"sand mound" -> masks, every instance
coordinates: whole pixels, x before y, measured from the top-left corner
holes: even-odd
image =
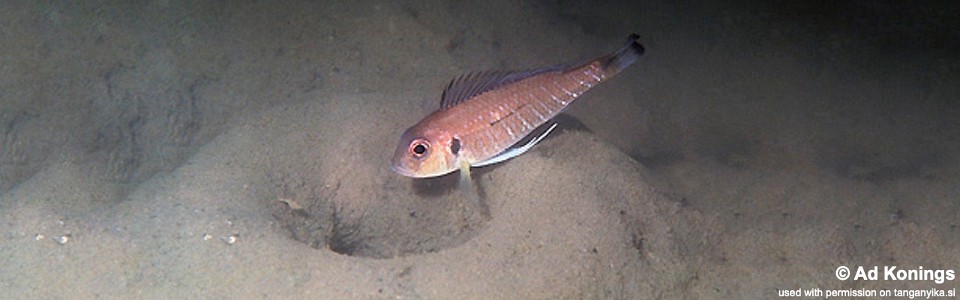
[[[149,180],[134,190],[125,201],[100,203],[81,217],[50,202],[28,202],[14,208],[6,218],[23,234],[9,241],[7,247],[46,252],[58,259],[37,264],[18,259],[30,252],[15,252],[7,260],[16,273],[29,272],[49,282],[73,282],[81,295],[129,295],[130,291],[155,296],[219,295],[229,297],[264,295],[352,297],[371,296],[501,298],[575,298],[595,296],[633,298],[661,293],[663,287],[676,286],[686,266],[671,228],[681,218],[680,205],[646,182],[655,181],[640,165],[585,132],[564,131],[520,159],[477,173],[493,218],[486,220],[459,199],[454,180],[415,181],[389,172],[387,164],[400,123],[400,107],[375,107],[370,103],[390,103],[381,95],[342,95],[304,104],[277,108],[258,115],[214,139],[174,172]],[[89,190],[78,173],[65,163],[40,172],[57,178],[36,177],[35,181],[81,185],[64,189]],[[14,193],[16,198],[65,197],[47,188],[26,183]],[[8,276],[3,281],[21,289],[37,288],[35,277]],[[107,253],[119,259],[97,260],[97,268],[89,268],[97,255],[89,253]],[[71,239],[62,245],[53,239],[66,233]],[[51,237],[36,241],[37,233]]]

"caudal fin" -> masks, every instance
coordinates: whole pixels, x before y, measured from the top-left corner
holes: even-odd
[[[645,50],[643,46],[638,41],[640,36],[634,33],[629,35],[627,43],[624,47],[609,55],[601,59],[601,62],[605,71],[612,75],[618,73],[632,64],[642,55],[644,54]]]

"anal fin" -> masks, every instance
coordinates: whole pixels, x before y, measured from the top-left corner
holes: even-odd
[[[493,157],[484,161],[478,163],[473,166],[477,167],[484,166],[502,162],[520,155],[526,152],[539,142],[555,129],[558,123],[552,122],[544,132],[533,138],[524,145],[517,147],[508,148],[508,149]]]

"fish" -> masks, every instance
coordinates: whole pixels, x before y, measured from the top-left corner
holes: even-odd
[[[391,161],[391,169],[398,174],[409,177],[422,178],[441,176],[460,170],[462,183],[469,180],[470,168],[484,166],[502,162],[523,154],[549,134],[557,125],[551,120],[565,109],[578,97],[597,85],[613,77],[637,61],[645,52],[637,34],[629,34],[626,45],[611,53],[582,63],[563,64],[522,71],[485,71],[465,74],[451,80],[442,93],[439,109],[431,113],[402,133]]]

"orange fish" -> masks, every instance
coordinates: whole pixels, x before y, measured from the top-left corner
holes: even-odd
[[[644,48],[637,42],[639,35],[631,34],[626,45],[615,52],[581,64],[567,64],[516,72],[489,71],[464,75],[451,81],[445,89],[441,98],[440,109],[432,113],[404,132],[401,137],[392,160],[392,169],[399,174],[411,177],[432,177],[447,174],[459,169],[461,173],[461,179],[469,180],[469,168],[501,162],[519,155],[530,149],[556,126],[554,122],[547,123],[587,90],[612,77],[635,62],[644,52]],[[543,130],[536,130],[542,126],[550,126]]]

